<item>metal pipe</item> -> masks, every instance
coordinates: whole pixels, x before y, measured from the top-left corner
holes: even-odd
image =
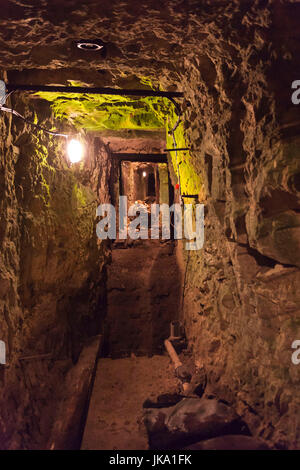
[[[177,369],[183,365],[178,356],[170,340],[168,339],[167,338],[164,342],[165,347],[172,361],[173,361],[175,371],[176,373]],[[182,387],[184,392],[188,392],[190,385],[188,382],[182,382]]]
[[[178,159],[177,147],[175,137],[174,131],[178,125],[179,123],[180,117],[179,117],[177,122],[171,132],[172,134],[174,149],[176,157],[177,172],[178,176],[179,192],[179,201],[182,206],[183,204],[183,202],[181,194],[181,183],[179,166]]]
[[[175,326],[174,322],[171,322],[170,327],[170,337],[175,337]]]
[[[191,149],[187,148],[176,148],[178,149],[172,148],[173,149],[166,148],[168,149],[164,149],[164,151],[172,152],[177,150],[178,151],[187,151]]]
[[[169,340],[173,340],[181,338],[180,331],[180,322],[178,321],[172,321],[170,324],[170,335]]]
[[[174,364],[174,368],[176,369],[181,366],[183,365],[178,356],[170,340],[168,339],[167,338],[164,342],[165,347],[168,353]]]
[[[6,83],[6,88],[8,92],[19,91],[42,92],[70,93],[104,94],[109,95],[131,96],[144,97],[148,96],[157,97],[175,98],[179,98],[184,96],[182,92],[168,91],[143,90],[133,89],[120,89],[105,87],[60,86],[40,85],[7,84]]]

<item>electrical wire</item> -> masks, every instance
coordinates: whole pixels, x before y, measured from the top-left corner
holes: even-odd
[[[5,107],[2,105],[0,105],[0,110],[6,112],[8,112],[12,114],[21,119],[28,124],[50,135],[58,136],[67,138],[70,137],[66,134],[58,133],[53,131],[49,131],[49,130],[39,125],[32,122],[16,111],[14,109]],[[8,94],[7,97],[9,96]]]
[[[181,109],[179,105],[174,98],[170,97],[168,97],[169,101],[171,101],[173,104],[174,105],[176,114],[180,117],[181,115]]]
[[[180,203],[182,206],[183,200],[181,193],[181,187],[180,172],[178,160],[178,157],[177,146],[174,131],[175,130],[172,130],[172,134],[174,147],[175,150],[176,162],[178,177],[179,193]]]
[[[50,135],[58,136],[67,138],[70,137],[66,134],[58,133],[53,131],[49,131],[49,130],[39,125],[32,122],[12,108],[5,107],[4,105],[0,104],[0,110],[6,112],[10,113],[21,119],[28,124]],[[14,91],[13,89],[12,91],[7,94],[5,94],[5,103],[9,97]]]
[[[183,201],[184,203],[181,193],[181,189],[180,172],[178,160],[178,156],[177,147],[175,136],[175,131],[177,128],[180,122],[180,113],[176,122],[172,129],[168,132],[170,136],[171,135],[172,135],[174,148],[175,150],[176,161],[177,173],[179,189],[179,200],[181,205],[183,205]],[[177,104],[176,101],[174,104],[178,105]]]

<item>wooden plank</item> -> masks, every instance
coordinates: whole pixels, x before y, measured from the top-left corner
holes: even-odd
[[[103,337],[99,335],[90,339],[90,344],[84,347],[80,355],[78,362],[68,371],[64,385],[63,383],[62,399],[58,406],[58,410],[54,422],[50,438],[48,442],[47,449],[54,450],[75,450],[80,449],[83,434],[92,390],[97,366],[97,360],[99,356]]]

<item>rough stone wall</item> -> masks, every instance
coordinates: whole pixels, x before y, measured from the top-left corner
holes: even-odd
[[[297,185],[299,177],[299,141],[295,108],[291,102],[291,83],[300,71],[296,58],[297,50],[287,34],[282,44],[271,40],[284,32],[279,25],[279,12],[291,15],[299,11],[296,6],[283,7],[275,2],[272,9],[252,10],[242,8],[235,18],[239,23],[239,32],[228,29],[226,42],[221,30],[214,32],[218,39],[212,48],[208,35],[202,42],[203,52],[198,58],[191,51],[185,58],[185,75],[183,85],[191,105],[186,112],[186,129],[193,149],[192,156],[194,164],[203,175],[206,198],[205,246],[201,252],[187,254],[184,317],[187,335],[196,360],[206,368],[209,381],[216,393],[237,405],[241,414],[245,415],[253,432],[273,441],[279,447],[299,448],[300,431],[299,420],[299,368],[291,362],[292,342],[300,337],[300,298],[298,293],[300,249],[299,224],[300,194]],[[213,25],[217,29],[221,24],[221,18]],[[284,80],[276,82],[282,77],[283,68],[286,74]]]
[[[1,223],[0,288],[1,296],[0,337],[7,345],[7,366],[1,366],[0,445],[1,449],[43,448],[47,440],[63,386],[65,374],[76,361],[88,338],[99,333],[102,319],[105,313],[105,264],[108,258],[107,245],[98,241],[95,234],[95,211],[100,192],[103,198],[106,194],[108,166],[106,148],[100,142],[94,152],[91,140],[84,168],[70,166],[67,162],[64,145],[64,139],[47,136],[41,132],[35,131],[22,121],[5,114],[1,116],[1,186],[0,203]],[[34,112],[38,113],[40,122],[47,128],[53,127],[53,119],[47,104],[16,98],[13,105],[29,119],[34,120]]]
[[[185,283],[185,303],[184,316],[187,334],[196,359],[204,364],[211,383],[239,405],[241,413],[246,414],[254,431],[276,442],[278,446],[299,447],[299,367],[291,364],[291,342],[299,336],[299,297],[297,290],[299,279],[299,109],[291,104],[291,82],[300,77],[299,62],[299,3],[291,1],[188,1],[106,2],[73,0],[69,2],[31,2],[27,8],[15,1],[7,1],[1,11],[3,26],[0,35],[5,46],[0,52],[1,63],[11,69],[36,69],[35,76],[23,74],[24,82],[54,83],[58,68],[67,69],[72,67],[72,72],[64,70],[65,78],[87,77],[88,83],[108,85],[137,86],[136,76],[147,76],[158,81],[166,89],[177,88],[185,93],[184,116],[194,166],[203,176],[206,192],[206,240],[204,250],[197,254],[190,252]],[[107,60],[92,52],[84,54],[74,48],[73,40],[90,32],[107,42]]]

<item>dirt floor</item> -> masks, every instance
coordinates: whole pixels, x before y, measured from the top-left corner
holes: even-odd
[[[177,386],[178,382],[174,377],[174,369],[168,356],[156,356],[150,357],[137,357],[133,356],[129,358],[113,359],[104,358],[99,360],[98,366],[82,443],[82,450],[143,450],[148,448],[146,431],[142,421],[143,410],[142,406],[146,398],[156,399],[159,394],[178,391]]]

